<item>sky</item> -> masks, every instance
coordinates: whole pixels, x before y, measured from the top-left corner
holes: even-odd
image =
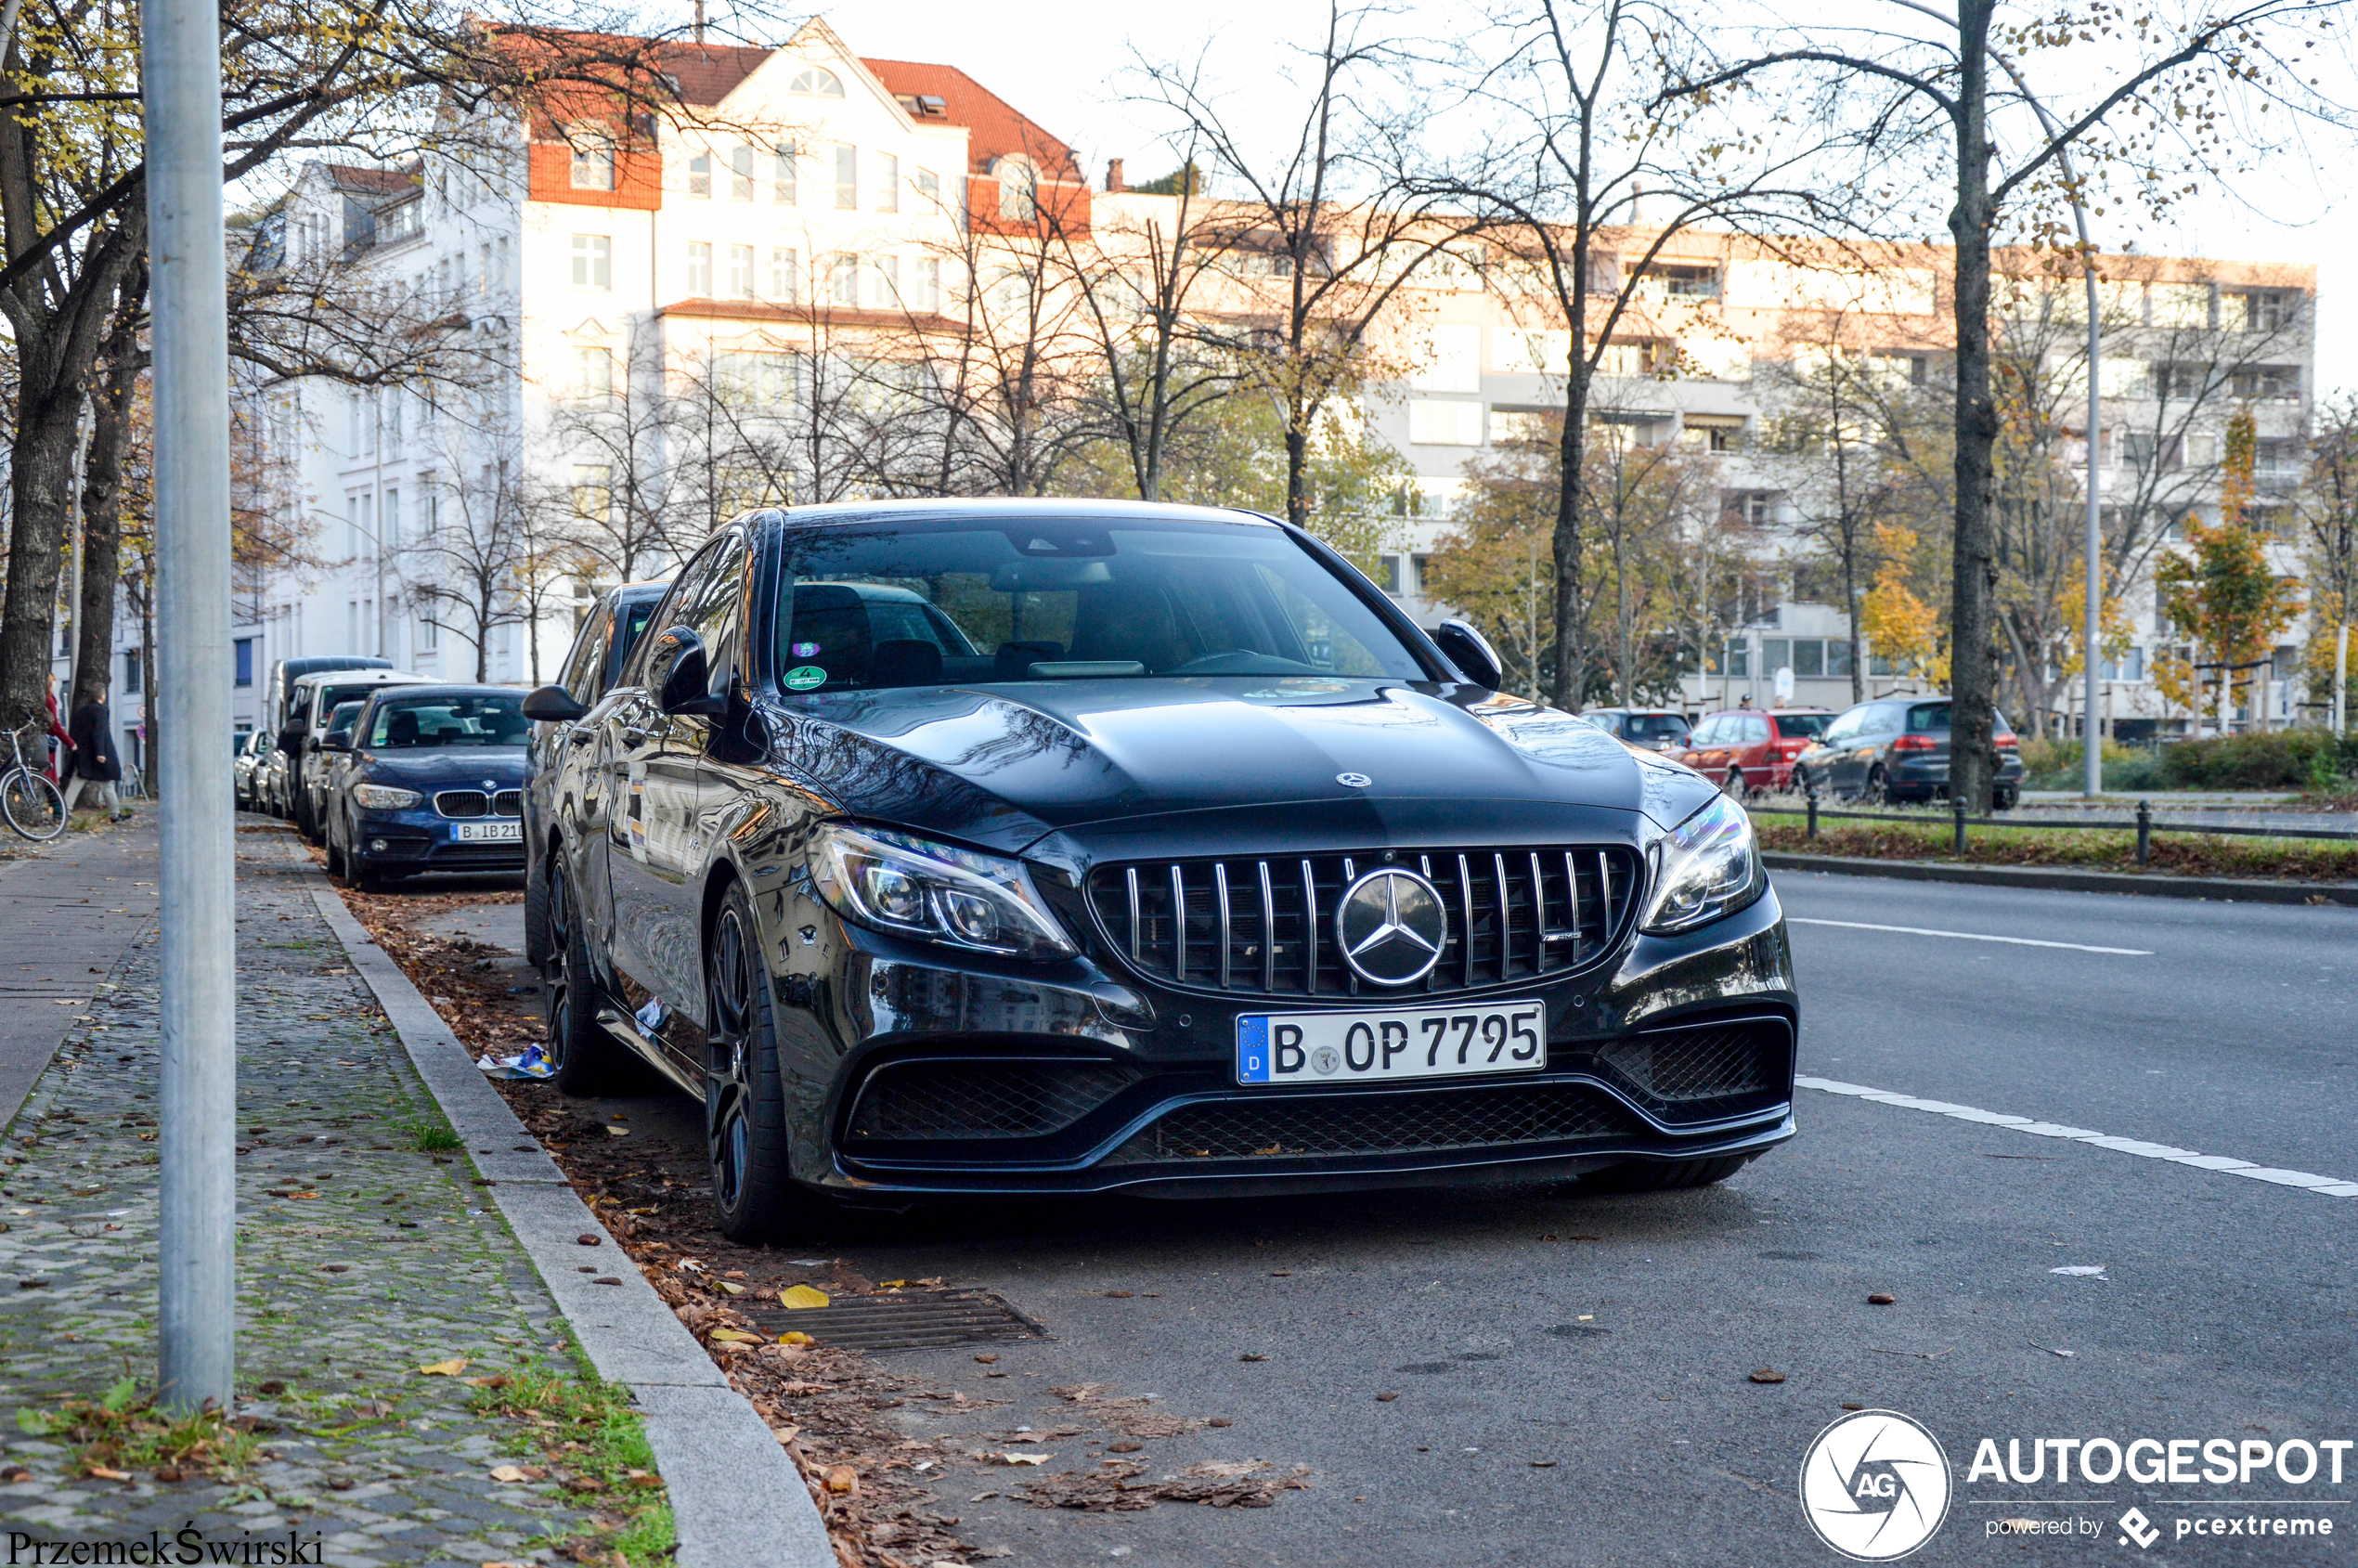
[[[1016,7],[974,6],[971,0],[899,0],[890,6],[844,7],[823,13],[854,50],[864,55],[954,63],[1080,150],[1095,182],[1102,179],[1106,158],[1123,157],[1133,182],[1164,174],[1175,160],[1156,143],[1151,120],[1126,99],[1137,59],[1208,59],[1233,113],[1248,120],[1263,100],[1274,129],[1282,118],[1287,45],[1315,45],[1328,17],[1324,0],[1196,0],[1156,6],[1082,0],[1027,0]],[[2098,246],[2226,260],[2306,263],[2318,266],[2318,386],[2324,391],[2358,386],[2358,197],[2352,197],[2346,174],[2358,161],[2358,134],[2311,133],[2306,153],[2278,157],[2223,188],[2206,189],[2183,205],[2169,228],[2129,229],[2116,214],[2096,222]],[[1403,32],[1445,38],[1463,24],[1467,0],[1397,0]],[[2358,71],[2345,57],[2335,64],[2348,80],[2342,92],[2329,76],[2324,86],[2343,103],[2358,106]],[[1867,0],[1831,0],[1831,11],[1862,9]],[[709,0],[719,19],[727,0]]]

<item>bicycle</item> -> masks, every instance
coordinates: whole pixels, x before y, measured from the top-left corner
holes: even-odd
[[[45,842],[57,837],[66,828],[67,815],[64,797],[57,785],[24,759],[20,732],[9,732],[13,765],[0,776],[0,813],[15,832],[31,841]]]

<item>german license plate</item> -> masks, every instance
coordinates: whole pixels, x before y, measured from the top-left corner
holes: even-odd
[[[521,842],[521,823],[514,821],[499,822],[455,823],[452,830],[454,840],[460,842]]]
[[[1546,1012],[1544,1003],[1533,1000],[1427,1008],[1243,1015],[1237,1019],[1237,1080],[1241,1084],[1296,1084],[1379,1082],[1539,1070],[1546,1066]]]

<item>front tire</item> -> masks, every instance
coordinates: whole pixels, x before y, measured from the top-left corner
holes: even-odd
[[[29,840],[45,843],[57,837],[66,829],[67,814],[63,794],[48,778],[26,769],[10,772],[0,789],[0,811],[13,830]]]
[[[724,1235],[740,1243],[822,1239],[828,1228],[828,1200],[805,1189],[793,1179],[771,991],[750,905],[742,885],[731,884],[705,946],[708,1019],[706,1108],[715,1219]]]
[[[1869,771],[1860,798],[1863,802],[1878,806],[1891,804],[1892,798],[1887,771],[1880,765],[1876,765]]]
[[[1723,782],[1723,792],[1733,799],[1741,803],[1747,798],[1749,789],[1744,772],[1739,768],[1730,768]]]
[[[338,844],[336,836],[330,827],[321,835],[326,870],[330,876],[343,876],[349,882],[353,881],[347,856]]]

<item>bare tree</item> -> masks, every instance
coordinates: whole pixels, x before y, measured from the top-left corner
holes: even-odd
[[[2118,171],[2139,197],[2160,203],[2180,190],[2174,169],[2215,169],[2251,151],[2250,127],[2235,123],[2231,99],[2282,97],[2308,76],[2285,68],[2282,52],[2305,25],[2332,22],[2333,0],[2262,0],[2174,19],[2097,5],[2051,13],[1989,0],[1963,0],[1951,9],[1927,0],[1884,0],[1862,22],[1844,25],[1819,12],[1791,19],[1758,54],[1722,62],[1695,61],[1663,95],[1663,102],[1704,102],[1734,87],[1798,74],[1819,123],[1854,132],[1861,162],[1875,177],[1852,183],[1863,222],[1913,217],[1906,194],[1924,162],[1941,164],[1955,255],[1952,293],[1955,375],[1951,574],[1951,796],[1987,811],[1996,769],[1997,581],[1992,484],[2001,418],[1992,380],[1992,253],[2010,223],[2047,241],[2060,238],[2060,201]],[[2053,116],[2028,97],[2020,71],[2045,67],[2072,85],[2052,96],[2067,106]],[[2081,178],[2066,179],[2063,162],[2077,151]]]

